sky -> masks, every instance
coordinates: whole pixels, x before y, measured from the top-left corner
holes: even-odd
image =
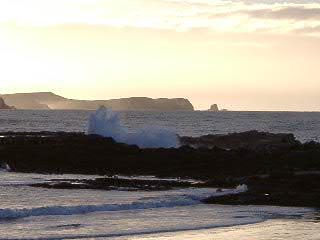
[[[0,93],[51,91],[68,98],[83,99],[106,99],[137,96],[157,97],[187,97],[194,105],[196,109],[208,109],[211,104],[217,103],[220,107],[235,110],[320,111],[320,0],[241,0],[55,0],[0,0]]]

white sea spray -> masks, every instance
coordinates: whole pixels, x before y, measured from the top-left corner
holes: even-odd
[[[132,133],[129,133],[128,129],[121,125],[120,119],[118,113],[114,112],[110,109],[104,107],[100,107],[97,111],[90,116],[88,130],[88,134],[95,134],[100,135],[106,137],[112,137],[115,141],[129,144],[138,146],[142,148],[174,148],[178,147],[178,138],[176,133],[173,129],[158,127],[147,127],[139,129]]]

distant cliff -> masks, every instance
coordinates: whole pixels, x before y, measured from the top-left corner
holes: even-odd
[[[68,99],[50,92],[42,92],[38,93],[23,93],[0,95],[9,104],[14,106],[18,109],[41,109],[64,110],[62,109],[71,110],[94,110],[101,106],[105,106],[117,111],[192,111],[195,109],[188,99],[180,98],[167,99],[167,98],[154,99],[145,97],[138,97],[104,100],[80,100]]]
[[[3,98],[0,98],[0,110],[4,110],[5,108],[5,110],[9,109],[13,109],[13,107],[8,106],[5,102]]]

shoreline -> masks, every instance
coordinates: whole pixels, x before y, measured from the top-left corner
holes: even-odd
[[[204,227],[200,229],[192,229],[179,231],[158,233],[148,234],[135,237],[135,239],[144,240],[142,239],[151,240],[194,240],[194,239],[201,240],[213,239],[218,240],[233,239],[237,238],[246,239],[252,239],[252,232],[255,232],[256,236],[263,234],[265,239],[273,239],[273,237],[280,239],[281,236],[283,239],[287,238],[291,239],[296,237],[297,232],[292,232],[292,227],[297,227],[296,231],[304,233],[307,231],[315,238],[318,236],[317,233],[318,226],[309,226],[307,230],[305,222],[298,222],[291,219],[285,219],[280,221],[276,219],[274,220],[271,219],[259,222],[235,225],[231,226],[211,227]],[[280,232],[280,227],[284,227],[288,230],[284,232],[282,228]],[[115,238],[121,240],[126,238]]]

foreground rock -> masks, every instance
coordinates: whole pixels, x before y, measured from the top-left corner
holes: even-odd
[[[255,135],[255,141],[248,138],[246,147],[239,148],[239,134],[230,135],[226,137],[230,142],[223,148],[231,148],[228,150],[216,147],[210,148],[193,148],[186,146],[176,149],[141,149],[137,147],[114,142],[112,138],[103,138],[95,135],[87,136],[81,133],[55,133],[44,132],[40,133],[0,133],[0,158],[4,164],[8,164],[11,170],[18,172],[95,174],[102,175],[150,175],[160,177],[200,179],[206,181],[207,186],[224,188],[235,187],[240,184],[246,184],[249,188],[249,192],[241,195],[206,200],[210,203],[239,204],[264,204],[294,206],[319,206],[320,178],[320,144],[313,142],[304,144],[297,142],[292,135],[283,135],[283,139],[276,135],[266,133]],[[143,185],[148,186],[144,189],[162,189],[155,183],[127,183],[123,180],[118,186],[128,187],[128,185],[138,189],[143,189]],[[83,188],[86,184],[92,187],[98,186],[100,182],[81,182]],[[71,182],[51,186],[47,185],[41,187],[70,187]],[[108,188],[115,184],[114,180],[102,180],[110,183],[103,182]],[[254,142],[262,142],[264,147],[261,147]],[[266,144],[266,139],[274,140]],[[235,136],[233,142],[231,136]]]
[[[261,150],[256,150],[252,147],[227,150],[215,147],[211,149],[207,148],[196,149],[186,146],[175,149],[141,149],[137,147],[114,142],[113,139],[92,135],[88,136],[81,133],[53,133],[44,132],[40,133],[2,133],[0,139],[0,159],[5,161],[13,171],[24,172],[53,173],[74,173],[91,174],[114,175],[118,174],[129,175],[150,175],[172,177],[185,177],[199,179],[215,179],[219,177],[237,177],[264,174],[281,173],[297,171],[309,171],[320,170],[320,146],[316,143],[303,144],[299,143],[290,145],[284,148]]]
[[[242,148],[254,150],[287,148],[300,144],[300,142],[296,140],[293,134],[278,134],[262,132],[254,131],[247,131],[249,132],[235,133],[224,135],[207,135],[199,137],[181,137],[180,141],[182,145],[187,145],[192,146],[197,148],[204,147],[210,148],[217,147],[225,149],[238,149]]]
[[[204,183],[176,180],[156,180],[158,179],[151,180],[131,178],[105,177],[101,178],[86,180],[88,179],[82,180],[84,179],[63,180],[59,179],[55,180],[54,179],[48,182],[43,183],[31,184],[30,186],[34,187],[38,187],[52,189],[82,189],[105,190],[114,190],[137,191],[157,191],[170,190],[176,188],[202,187],[207,187],[208,185]]]
[[[249,191],[245,193],[234,195],[230,195],[218,197],[213,197],[203,200],[204,203],[215,204],[242,205],[267,205],[305,207],[313,207],[320,208],[320,175],[306,174],[300,175],[294,175],[296,174],[262,177],[253,177],[240,181],[247,184],[249,187]]]

